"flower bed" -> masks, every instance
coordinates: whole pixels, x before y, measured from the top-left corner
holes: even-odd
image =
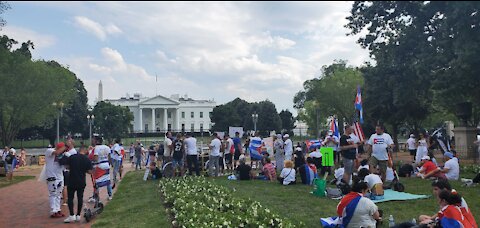
[[[291,223],[279,217],[268,209],[263,207],[257,201],[239,199],[232,194],[235,190],[228,189],[222,186],[218,186],[202,177],[186,177],[172,179],[166,178],[161,180],[159,186],[165,200],[166,209],[168,214],[172,215],[172,225],[175,227],[193,227],[197,228],[202,227],[280,227],[296,227]]]

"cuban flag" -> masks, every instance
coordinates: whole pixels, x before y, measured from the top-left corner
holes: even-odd
[[[355,106],[355,110],[358,110],[359,112],[360,119],[360,123],[363,124],[363,115],[362,100],[360,86],[357,86],[357,92],[354,105]]]
[[[306,140],[305,142],[307,146],[308,149],[310,150],[317,149],[321,147],[321,141],[316,139],[312,139],[310,140]]]
[[[262,158],[261,151],[262,153],[262,139],[258,137],[253,137],[251,139],[249,147],[250,151],[250,156],[252,160],[261,160]]]
[[[335,117],[333,117],[333,118],[330,125],[330,129],[333,133],[333,135],[338,137],[339,140],[340,138],[340,133],[338,127],[338,122],[337,122]]]
[[[467,221],[465,221],[465,219],[461,211],[458,207],[451,205],[445,206],[447,207],[442,208],[440,217],[440,223],[442,227],[455,228],[459,228],[474,227]]]
[[[94,170],[93,177],[94,177],[97,188],[110,185],[110,172],[109,174],[110,169],[104,169],[97,167]]]

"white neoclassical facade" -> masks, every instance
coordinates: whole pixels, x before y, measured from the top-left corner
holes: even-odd
[[[169,98],[160,95],[150,98],[142,98],[138,93],[131,97],[125,97],[115,100],[104,100],[115,105],[128,107],[133,114],[134,118],[132,125],[134,132],[164,132],[168,130],[176,132],[204,132],[209,131],[211,127],[210,114],[216,105],[215,101],[211,100],[195,100],[187,97],[187,95],[181,97],[177,94],[173,95]]]

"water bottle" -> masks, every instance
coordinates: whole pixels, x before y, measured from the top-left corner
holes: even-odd
[[[392,214],[391,216],[390,214],[389,219],[389,227],[394,227],[395,226],[395,222]]]
[[[417,223],[415,218],[412,219],[412,224],[415,224],[416,226]]]

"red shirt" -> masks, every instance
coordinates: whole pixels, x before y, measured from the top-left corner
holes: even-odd
[[[437,169],[437,166],[431,161],[427,161],[423,164],[422,168],[426,171],[424,173],[425,175],[431,172],[432,171]]]
[[[268,163],[264,165],[263,168],[264,175],[268,178],[271,176],[268,174],[272,174],[270,175],[274,177],[272,178],[276,178],[276,171],[274,167],[271,163]]]

